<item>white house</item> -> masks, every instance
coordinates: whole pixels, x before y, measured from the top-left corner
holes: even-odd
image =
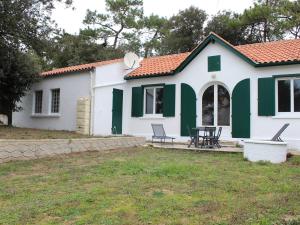
[[[49,129],[70,130],[78,130],[83,123],[79,119],[85,120],[91,135],[108,135],[114,133],[152,137],[151,123],[162,123],[168,135],[173,136],[178,140],[184,140],[188,134],[187,125],[191,127],[200,126],[223,126],[222,139],[229,140],[235,139],[239,140],[248,138],[261,139],[269,139],[286,123],[291,123],[283,135],[283,139],[289,143],[289,148],[300,150],[300,136],[299,132],[300,122],[300,40],[289,40],[237,46],[233,46],[212,32],[200,45],[191,52],[173,55],[154,57],[142,60],[138,68],[128,70],[121,59],[107,61],[64,68],[42,73],[43,80],[33,85],[32,90],[20,103],[24,110],[13,114],[13,122],[15,126]],[[78,106],[82,98],[86,99],[89,103],[85,110],[81,110]]]

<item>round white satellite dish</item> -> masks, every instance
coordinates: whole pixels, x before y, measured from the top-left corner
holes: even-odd
[[[124,59],[124,64],[130,69],[131,69],[135,68],[139,66],[139,58],[135,53],[131,52],[128,52],[130,53],[126,53]]]

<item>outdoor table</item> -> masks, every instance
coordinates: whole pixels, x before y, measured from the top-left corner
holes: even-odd
[[[197,149],[199,146],[199,139],[200,137],[204,137],[205,127],[197,127],[195,128],[191,128],[196,131],[196,135],[195,146]],[[213,147],[212,141],[210,138],[210,145],[207,146],[212,147]],[[210,131],[209,137],[212,138],[213,136],[213,135]],[[200,135],[200,132],[203,132],[203,135]]]
[[[193,128],[191,129],[195,130],[196,134],[195,147],[198,148],[199,146],[200,131],[201,132],[203,132],[203,137],[204,135],[205,127],[195,127],[197,128]]]

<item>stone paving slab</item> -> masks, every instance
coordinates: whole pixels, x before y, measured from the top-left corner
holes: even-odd
[[[289,150],[291,151],[287,151],[293,155],[300,156],[300,151],[293,150]]]
[[[151,145],[156,148],[173,149],[178,149],[194,151],[204,151],[221,152],[238,153],[242,153],[244,149],[236,147],[231,147],[213,148],[196,148],[192,146],[189,148],[187,144],[181,144],[173,143],[175,144],[163,143],[155,143],[151,144],[149,143],[150,147]]]
[[[194,151],[205,151],[220,152],[239,153],[243,153],[243,148],[241,147],[236,147],[236,146],[229,143],[222,145],[221,144],[222,148],[196,148],[192,146],[189,148],[187,143],[173,143],[175,144],[167,143],[155,143],[147,142],[148,145],[156,148],[173,149],[178,149]],[[293,155],[300,156],[300,151],[294,150],[288,150],[288,154],[289,153]]]

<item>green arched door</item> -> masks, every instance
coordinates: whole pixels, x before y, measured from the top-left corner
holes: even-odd
[[[181,136],[189,136],[187,128],[188,125],[191,129],[192,128],[196,127],[196,95],[192,87],[187,84],[183,83],[181,85]]]
[[[250,79],[245,79],[241,81],[235,86],[235,87],[232,94],[232,137],[235,138],[250,138]]]

